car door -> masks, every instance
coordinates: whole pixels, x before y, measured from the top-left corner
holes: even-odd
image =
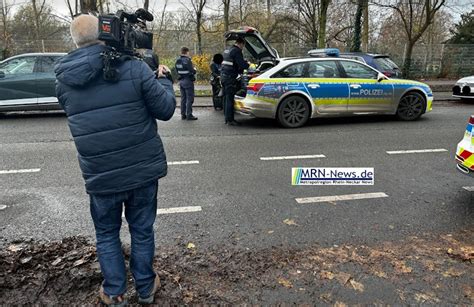
[[[347,112],[347,108],[349,96],[349,89],[348,84],[344,82],[345,80],[341,78],[341,74],[340,69],[334,60],[316,60],[309,62],[307,70],[307,78],[305,84],[309,94],[310,94],[320,113],[342,113]]]
[[[339,62],[343,70],[346,81],[349,86],[349,94],[348,111],[352,113],[363,112],[390,112],[393,108],[393,96],[394,90],[390,80],[377,81],[379,72],[364,64],[355,61],[341,60]]]
[[[38,97],[36,82],[37,75],[36,70],[38,65],[36,56],[25,56],[23,57],[17,57],[7,60],[0,64],[0,107],[19,105],[33,105],[37,104],[37,95]]]
[[[37,75],[38,102],[38,104],[46,104],[57,103],[57,100],[55,92],[55,83],[56,79],[54,71],[54,66],[56,62],[61,56],[45,55],[40,57],[40,63]]]

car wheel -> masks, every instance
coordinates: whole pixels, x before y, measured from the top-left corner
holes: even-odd
[[[310,116],[310,107],[305,99],[301,97],[297,96],[291,96],[284,99],[281,103],[278,109],[277,119],[282,126],[289,128],[295,128],[303,126],[308,120]]]
[[[396,114],[399,119],[406,121],[411,121],[417,119],[423,114],[425,105],[425,101],[424,97],[420,94],[416,92],[410,92],[403,96],[400,100]]]

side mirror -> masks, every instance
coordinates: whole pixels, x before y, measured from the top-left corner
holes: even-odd
[[[381,82],[381,81],[389,79],[383,74],[382,73],[378,73],[377,80],[377,82]]]
[[[5,73],[2,71],[0,71],[0,78],[5,78]]]

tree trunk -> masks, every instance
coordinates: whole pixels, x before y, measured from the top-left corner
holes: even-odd
[[[198,12],[196,17],[196,29],[198,48],[198,54],[201,55],[202,53],[202,37],[201,33],[202,19],[202,13]]]
[[[224,30],[225,32],[229,31],[229,18],[230,4],[230,0],[223,0],[224,10],[223,14],[224,20]]]
[[[266,3],[267,8],[266,9],[267,16],[267,20],[270,20],[271,16],[271,0],[267,0]]]
[[[143,8],[148,11],[149,9],[149,0],[144,0],[144,3]]]
[[[364,52],[368,52],[369,36],[369,5],[368,0],[364,0],[363,17],[363,23],[362,42],[362,49]]]
[[[73,19],[75,14],[72,9],[72,4],[71,6],[70,0],[67,0],[66,3],[68,7],[71,18],[72,19]]]
[[[86,14],[90,12],[97,12],[97,0],[80,0],[81,12]]]
[[[364,0],[358,0],[357,5],[357,9],[355,18],[354,29],[354,34],[351,49],[352,52],[359,52],[361,51],[360,46],[361,48],[361,23],[362,15]]]
[[[403,78],[409,78],[410,76],[411,63],[412,59],[412,54],[415,43],[414,41],[409,41],[406,46],[405,55],[404,62],[403,60],[402,72]]]
[[[330,0],[322,0],[320,5],[319,20],[318,44],[318,48],[325,48],[326,44],[326,32],[327,16],[327,12],[330,2]]]

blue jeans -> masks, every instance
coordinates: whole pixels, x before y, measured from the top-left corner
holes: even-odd
[[[148,297],[152,290],[156,274],[153,269],[153,262],[155,247],[153,226],[157,212],[157,201],[158,181],[154,182],[133,190],[111,194],[90,194],[90,209],[96,232],[96,243],[99,262],[104,279],[103,284],[104,292],[110,296],[123,295],[126,291],[126,284],[127,278],[124,258],[120,238],[120,232],[122,220],[122,210],[125,205],[125,216],[129,225],[131,240],[130,268],[135,282],[136,289],[140,297]]]

